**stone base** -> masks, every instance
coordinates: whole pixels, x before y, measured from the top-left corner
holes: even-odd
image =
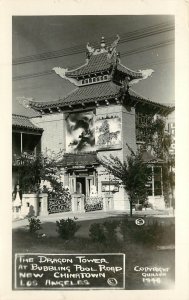
[[[48,215],[48,194],[44,193],[43,194],[39,194],[33,193],[35,194],[23,194],[22,197],[21,216],[24,217],[40,216],[43,215],[43,216]]]
[[[72,194],[71,205],[71,211],[73,212],[77,212],[77,213],[81,212],[85,212],[84,205],[84,195],[82,194]]]

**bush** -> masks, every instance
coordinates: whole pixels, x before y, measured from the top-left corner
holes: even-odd
[[[89,235],[92,240],[92,241],[97,242],[108,244],[116,243],[114,242],[117,241],[117,237],[116,230],[119,224],[119,222],[117,221],[107,221],[102,224],[96,223],[95,223],[91,225],[89,230],[90,234]]]
[[[30,233],[34,233],[42,228],[41,225],[41,221],[38,219],[33,217],[28,219],[29,223],[29,231]]]
[[[92,240],[94,242],[101,242],[99,243],[105,242],[106,238],[104,233],[104,229],[102,224],[96,223],[95,223],[91,225],[89,231],[89,236]]]
[[[167,225],[163,225],[158,223],[158,222],[154,222],[151,224],[146,225],[142,226],[139,226],[135,229],[133,233],[133,237],[135,241],[140,242],[144,244],[154,246],[161,245],[174,244],[175,242],[175,229],[173,224]]]
[[[162,232],[163,227],[156,222],[153,223],[153,224],[141,226],[136,226],[136,227],[133,233],[133,239],[134,237],[135,241],[140,242],[144,244],[153,246],[157,243],[158,243],[161,238]]]
[[[107,221],[103,223],[105,233],[106,241],[111,243],[113,241],[114,243],[117,239],[117,237],[116,230],[119,224],[119,222],[117,221]]]
[[[75,221],[69,218],[65,219],[67,220],[61,219],[60,221],[56,221],[56,223],[57,229],[56,229],[59,234],[59,236],[63,239],[69,240],[69,239],[73,238],[76,232],[80,227],[81,226],[77,225]]]
[[[159,224],[158,221],[154,221],[154,222],[150,224],[146,224],[142,226],[137,226],[134,221],[130,221],[126,218],[121,221],[120,226],[120,231],[123,237],[123,241],[131,241],[145,245],[150,246],[164,245],[173,244],[175,243],[175,228],[174,224],[167,225]]]

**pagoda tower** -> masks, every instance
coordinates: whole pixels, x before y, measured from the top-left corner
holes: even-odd
[[[129,202],[124,188],[99,164],[98,157],[111,155],[118,156],[123,162],[129,152],[127,145],[136,151],[137,147],[137,124],[138,116],[143,115],[147,116],[147,119],[158,114],[166,116],[171,112],[172,108],[158,103],[153,102],[139,95],[132,90],[132,85],[137,82],[146,78],[152,74],[153,70],[137,71],[132,70],[121,64],[120,54],[117,50],[117,46],[119,42],[119,35],[111,45],[106,45],[104,37],[101,40],[100,47],[96,49],[88,43],[86,47],[86,59],[85,63],[77,68],[69,70],[61,67],[52,68],[57,75],[75,85],[75,89],[64,98],[48,102],[37,102],[31,101],[30,105],[41,113],[40,126],[45,128],[44,138],[42,142],[42,149],[53,148],[54,152],[60,145],[64,152],[64,156],[62,162],[62,167],[64,170],[64,184],[69,187],[71,193],[81,193],[88,197],[93,193],[99,196],[113,195],[113,209],[129,209]],[[51,145],[48,132],[51,132]],[[51,120],[51,124],[47,124],[47,120]],[[53,128],[53,120],[57,122]],[[36,126],[38,121],[36,118]]]

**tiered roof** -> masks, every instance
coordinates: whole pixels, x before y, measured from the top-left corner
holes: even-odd
[[[114,83],[109,81],[109,82],[98,83],[93,85],[88,85],[82,86],[76,89],[71,93],[67,96],[62,99],[56,100],[58,101],[44,102],[33,102],[31,105],[37,109],[54,108],[58,106],[65,106],[77,104],[82,103],[84,104],[89,102],[93,102],[97,100],[101,100],[106,99],[118,97],[120,94],[120,86],[119,86]]]
[[[129,88],[133,80],[136,81],[147,78],[152,73],[141,71],[134,71],[121,64],[120,58],[116,48],[119,40],[117,36],[117,40],[113,42],[111,46],[106,46],[103,38],[102,37],[101,48],[96,50],[88,44],[87,47],[87,58],[85,64],[73,70],[69,70],[57,67],[57,68],[52,69],[61,77],[68,80],[76,85],[76,89],[66,96],[58,100],[47,102],[37,102],[31,101],[30,106],[39,111],[46,113],[64,110],[70,110],[74,107],[78,109],[88,105],[91,108],[92,101],[94,106],[98,106],[100,104],[105,105],[109,105],[109,102],[113,101],[117,103],[122,103],[126,105],[145,106],[149,111],[152,107],[154,113],[160,113],[166,115],[175,109],[174,108],[151,101],[139,95]]]

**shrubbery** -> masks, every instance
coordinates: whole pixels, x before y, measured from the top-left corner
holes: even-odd
[[[119,224],[119,222],[117,221],[107,221],[102,224],[96,223],[95,223],[91,225],[89,230],[90,234],[89,235],[92,240],[92,241],[107,244],[112,244],[116,242],[117,241],[117,237],[116,230]]]
[[[43,192],[48,193],[49,199],[58,199],[70,209],[71,201],[71,196],[69,192],[63,185],[61,177],[62,173],[58,167],[58,163],[62,158],[62,150],[58,153],[51,152],[50,155],[39,153],[36,155],[30,155],[26,153],[22,154],[20,158],[22,162],[22,167],[19,171],[19,180],[21,189],[23,193],[39,193]]]
[[[89,231],[89,236],[92,240],[94,242],[101,242],[99,243],[105,242],[106,237],[105,236],[104,232],[103,225],[98,223],[95,223],[91,225]]]
[[[148,225],[142,226],[138,226],[134,229],[132,233],[134,241],[145,244],[145,245],[149,245],[153,246],[162,245],[174,244],[175,242],[175,229],[173,224],[168,225],[164,225],[157,223],[159,222],[155,222],[153,223]]]
[[[112,242],[116,242],[117,238],[117,234],[116,230],[119,224],[119,222],[114,220],[115,221],[105,221],[103,224],[105,233],[106,241],[111,243]]]
[[[146,224],[142,226],[137,226],[133,220],[129,220],[126,218],[121,221],[107,221],[102,224],[96,223],[92,224],[90,228],[90,233],[89,235],[93,242],[97,242],[102,243],[106,245],[110,245],[115,248],[119,243],[117,231],[119,230],[122,237],[122,241],[123,243],[131,241],[135,243],[140,243],[144,245],[152,246],[174,244],[175,242],[175,229],[174,224],[164,225],[160,224],[156,221],[151,224]]]
[[[59,235],[62,239],[66,239],[67,240],[73,238],[76,232],[80,227],[81,226],[77,225],[75,221],[69,218],[65,219],[67,220],[61,219],[60,221],[56,221],[56,223],[57,229],[56,229],[59,234]]]
[[[29,232],[31,233],[34,233],[42,228],[41,225],[41,221],[38,219],[33,217],[28,219],[29,225],[28,224],[29,228]]]

